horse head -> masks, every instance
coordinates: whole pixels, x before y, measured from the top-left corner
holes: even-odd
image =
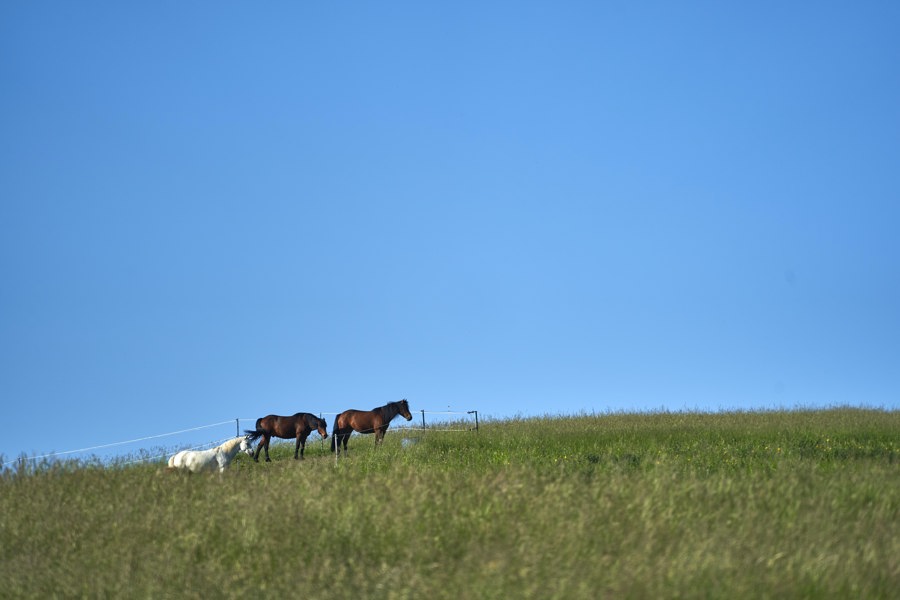
[[[253,438],[249,435],[245,435],[242,439],[240,443],[240,451],[250,456],[253,456],[253,451],[252,444]]]
[[[319,434],[321,435],[322,439],[327,439],[328,435],[327,430],[327,422],[323,419],[317,418],[316,424],[316,428]]]
[[[404,399],[399,402],[398,403],[399,412],[407,421],[411,421],[413,417],[410,412],[408,403],[406,399]]]

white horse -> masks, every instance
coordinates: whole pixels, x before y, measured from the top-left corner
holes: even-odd
[[[215,448],[200,451],[184,450],[177,453],[168,459],[168,467],[174,469],[186,469],[192,472],[213,471],[217,468],[221,474],[232,461],[236,454],[240,451],[252,456],[253,452],[251,443],[246,436],[232,438]]]

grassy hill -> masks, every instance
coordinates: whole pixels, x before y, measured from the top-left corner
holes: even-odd
[[[375,452],[371,436],[352,438],[349,456],[336,463],[323,443],[309,443],[305,462],[292,460],[292,445],[272,446],[273,463],[256,463],[241,454],[223,476],[168,473],[159,464],[109,468],[81,463],[45,465],[30,471],[7,471],[0,478],[0,579],[5,597],[233,597],[262,594],[317,598],[622,598],[695,597],[728,598],[843,597],[890,598],[900,589],[900,412],[841,408],[833,410],[704,414],[672,413],[596,415],[486,422],[478,432],[388,432],[384,446]]]

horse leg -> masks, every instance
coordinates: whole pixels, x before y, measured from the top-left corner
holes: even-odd
[[[263,447],[265,439],[266,439],[264,435],[260,440],[253,456],[253,460],[258,463],[258,457]]]
[[[266,462],[271,462],[269,455],[269,445],[271,437],[272,436],[266,435],[264,438],[264,447],[266,459],[265,458]]]
[[[304,458],[305,444],[308,437],[311,432],[307,432],[301,435],[298,439],[300,446],[300,459],[303,460]]]
[[[297,451],[300,450],[300,460],[303,460],[303,453],[306,449],[306,438],[310,436],[308,430],[306,433],[302,433],[297,436],[297,446],[294,450],[294,460],[298,459],[297,458]]]
[[[346,438],[349,436],[339,429],[332,430],[332,445],[331,447],[332,451],[339,455],[341,452],[341,445],[343,442],[344,448],[344,452],[346,452]]]

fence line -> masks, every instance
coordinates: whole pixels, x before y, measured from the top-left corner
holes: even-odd
[[[440,432],[465,432],[474,431],[474,428],[444,428],[437,426],[428,426],[424,427],[418,426],[397,426],[395,427],[391,427],[390,430],[397,431],[417,431]]]
[[[437,432],[472,432],[472,428],[465,429],[459,428],[419,427],[407,426],[400,426],[392,427],[396,432],[418,431]],[[144,457],[124,462],[116,463],[123,466],[165,458],[175,452]],[[186,450],[196,450],[208,447],[214,447],[219,445],[232,438],[232,436],[215,441],[207,442],[187,448],[182,448],[177,451]],[[361,435],[362,432],[352,431],[350,436]],[[240,418],[235,421],[246,421],[251,419]],[[324,444],[326,440],[320,437],[319,441]],[[292,442],[285,439],[282,443],[287,444]],[[466,414],[464,413],[439,413],[442,414]],[[231,421],[224,422],[216,425],[222,425]],[[371,431],[362,433],[373,433],[374,430]],[[279,443],[275,440],[272,441]]]
[[[400,430],[417,430],[440,431],[468,431],[472,429],[440,429],[433,426],[429,426],[425,425],[425,415],[450,415],[469,416],[474,414],[474,418],[475,430],[478,430],[478,410],[466,411],[432,411],[420,410],[410,412],[415,413],[420,413],[422,416],[423,427],[407,426],[402,424],[396,425],[392,425],[391,429]],[[335,416],[341,414],[341,412],[318,412],[320,419],[324,416]],[[256,418],[240,418],[235,421],[251,421],[255,423]],[[373,430],[359,433],[374,433],[374,428]]]
[[[234,437],[228,437],[217,441],[207,442],[187,448],[182,448],[182,449],[172,453],[166,453],[144,457],[124,462],[115,463],[122,466],[154,460],[163,459],[173,454],[184,450],[188,450],[192,451],[202,449],[206,447],[212,448],[218,446],[231,439]]]
[[[66,450],[33,456],[20,457],[17,461],[35,461],[40,459],[64,456],[71,454],[76,454],[142,442],[205,429],[227,425],[233,421],[229,420],[174,431],[127,440],[72,450]],[[478,431],[478,411],[432,411],[420,410],[422,417],[422,427],[407,426],[399,425],[392,429],[403,431],[471,431],[471,429],[441,429],[425,426],[425,415],[475,415],[475,431]],[[256,422],[256,418],[238,418],[234,420],[237,427],[237,435],[240,435],[240,421],[247,421]],[[162,455],[148,458],[143,458],[120,464],[130,464],[163,457],[167,455]],[[207,442],[187,449],[193,450],[208,445],[214,444],[214,442]],[[319,415],[339,415],[339,412],[320,412]]]
[[[237,429],[237,437],[240,433],[240,421],[250,421],[255,423],[256,418],[235,418],[237,419],[208,424],[166,433],[147,436],[124,441],[98,445],[72,450],[53,452],[31,457],[21,457],[15,461],[34,461],[45,458],[58,457],[98,450],[177,435],[225,425],[235,422]],[[475,430],[478,431],[478,411],[429,411],[422,410],[413,412],[421,412],[423,427],[398,425],[392,428],[401,431],[471,431],[471,429],[456,429],[429,427],[425,425],[425,415],[475,415]],[[119,464],[131,464],[163,457],[167,454],[138,459]],[[192,450],[208,445],[217,445],[230,438],[226,438],[218,442],[208,442],[188,448]],[[340,412],[319,412],[320,418],[324,415],[338,415]]]
[[[464,415],[474,415],[474,421],[475,425],[474,430],[477,433],[479,429],[478,414],[478,410],[473,410],[464,412],[448,411],[430,411],[420,410],[422,422],[422,427],[398,425],[394,430],[399,432],[404,431],[440,432],[447,431],[452,432],[473,431],[473,428],[463,429],[440,429],[433,426],[428,428],[425,418],[425,414]],[[340,448],[341,445],[334,436],[334,431],[332,431],[333,445],[333,451],[335,462],[335,466],[337,467],[341,453]],[[352,430],[347,436],[353,436],[355,433],[360,434],[370,434],[375,432],[375,428],[369,430],[357,432]],[[320,417],[325,414],[341,414],[339,413],[320,413]]]
[[[33,457],[25,457],[25,460],[35,460],[45,458],[84,452],[128,444],[180,434],[223,425],[230,423],[230,420],[222,422],[190,428],[168,433],[155,435],[124,441],[100,445],[74,450],[55,452],[50,453]]]
[[[471,414],[476,411],[445,411],[413,410],[412,413],[419,413],[424,412],[428,414],[465,415]],[[319,412],[318,415],[336,415],[340,414],[345,411],[339,412]],[[243,420],[251,420],[249,419],[240,419]]]

